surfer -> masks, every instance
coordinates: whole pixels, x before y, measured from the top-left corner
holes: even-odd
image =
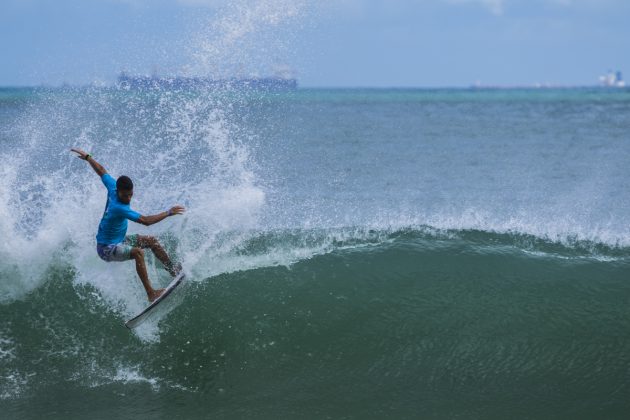
[[[174,277],[181,271],[181,264],[173,264],[166,252],[155,237],[134,234],[126,235],[128,220],[148,226],[159,222],[170,216],[183,213],[185,208],[178,205],[158,214],[145,216],[131,209],[130,202],[133,195],[133,184],[130,178],[123,175],[116,180],[89,154],[80,149],[74,149],[70,151],[77,153],[78,157],[88,162],[101,179],[108,191],[107,203],[101,220],[96,238],[97,242],[97,252],[100,258],[107,262],[117,261],[117,262],[135,259],[137,273],[146,291],[149,301],[152,302],[162,294],[164,289],[153,289],[149,280],[144,259],[144,248],[150,248],[154,254],[162,263],[167,271]]]

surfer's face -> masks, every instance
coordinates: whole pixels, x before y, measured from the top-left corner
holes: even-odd
[[[123,203],[124,204],[129,204],[133,195],[133,189],[129,190],[118,190],[117,192],[119,201]]]

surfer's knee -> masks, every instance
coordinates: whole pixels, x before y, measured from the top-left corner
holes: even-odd
[[[153,236],[142,236],[141,241],[141,243],[143,247],[154,248],[154,247],[159,246],[159,241]]]
[[[143,249],[138,247],[133,247],[130,253],[131,257],[135,259],[144,258],[144,253]]]

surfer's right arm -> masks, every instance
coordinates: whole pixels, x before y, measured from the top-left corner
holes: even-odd
[[[140,216],[136,222],[142,224],[146,226],[150,226],[151,225],[159,222],[170,216],[181,214],[185,213],[185,207],[177,205],[164,212],[153,215],[145,216]]]
[[[73,147],[72,151],[78,154],[78,158],[85,160],[89,163],[96,173],[101,177],[107,172],[103,166],[101,165],[89,154],[80,149],[74,149]]]

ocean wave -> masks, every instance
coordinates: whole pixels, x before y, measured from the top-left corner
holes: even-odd
[[[145,330],[130,334],[122,325],[130,312],[125,300],[114,300],[95,283],[76,282],[76,269],[70,266],[49,273],[48,281],[22,298],[0,305],[3,322],[0,368],[0,397],[9,400],[37,393],[62,382],[73,389],[148,389],[150,393],[220,394],[240,371],[254,384],[275,370],[293,378],[306,366],[309,370],[330,362],[338,371],[327,378],[331,382],[357,371],[346,354],[361,354],[366,368],[381,375],[401,367],[400,362],[422,354],[447,368],[452,353],[458,360],[483,359],[474,374],[484,375],[494,362],[501,359],[506,372],[523,368],[516,359],[523,341],[544,335],[544,342],[526,351],[540,351],[540,363],[531,369],[543,371],[547,366],[571,363],[557,354],[554,344],[576,339],[583,343],[609,342],[626,327],[625,317],[618,317],[621,306],[614,304],[617,290],[624,287],[628,250],[580,241],[568,245],[522,234],[458,230],[445,232],[427,226],[393,230],[346,229],[253,232],[221,258],[233,258],[241,263],[205,277],[193,267],[180,304],[163,318],[150,321]],[[515,351],[515,359],[505,360],[493,350],[496,340]],[[118,286],[141,288],[132,271],[127,276],[115,279]],[[443,358],[430,349],[441,348],[446,352]],[[602,262],[600,255],[615,259]],[[596,330],[604,322],[607,328]]]

